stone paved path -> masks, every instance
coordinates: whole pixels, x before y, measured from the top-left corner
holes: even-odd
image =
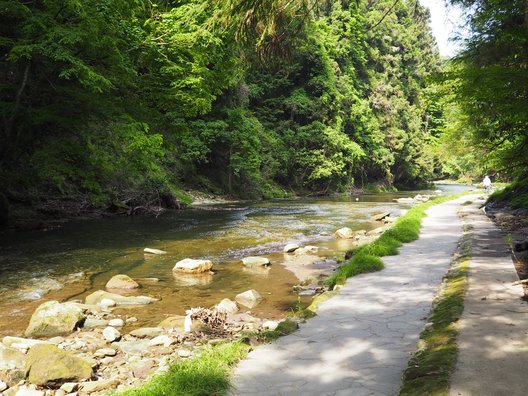
[[[528,385],[525,378],[528,365],[528,304],[519,300],[523,293],[521,286],[513,286],[512,282],[518,280],[505,239],[505,235],[475,206],[468,213],[468,222],[474,226],[472,254],[469,275],[469,287],[465,300],[460,333],[458,340],[459,352],[457,367],[452,380],[451,395],[477,396],[528,395]]]
[[[431,207],[424,221],[420,239],[401,248],[399,255],[383,259],[387,268],[380,272],[362,275],[349,279],[340,294],[322,305],[317,316],[307,321],[299,331],[272,344],[257,348],[248,358],[240,363],[235,372],[235,388],[231,395],[304,395],[348,395],[352,396],[371,395],[397,395],[401,382],[401,376],[407,365],[410,352],[414,351],[419,336],[431,307],[431,302],[452,260],[458,241],[462,234],[462,224],[456,213],[460,204],[468,199],[462,198]]]

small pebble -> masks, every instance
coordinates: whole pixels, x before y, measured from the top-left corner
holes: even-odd
[[[117,318],[115,319],[113,319],[108,322],[108,325],[114,327],[120,327],[124,326],[124,322],[123,319]]]
[[[118,340],[121,336],[118,330],[113,327],[109,327],[111,326],[107,327],[103,330],[103,336],[107,341],[112,342]]]
[[[116,302],[113,300],[108,298],[104,298],[100,301],[99,305],[103,306],[104,307],[112,307],[116,306]]]
[[[187,349],[182,349],[178,350],[178,356],[182,358],[187,358],[191,356],[191,351]]]

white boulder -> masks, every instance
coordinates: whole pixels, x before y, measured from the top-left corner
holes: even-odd
[[[113,342],[119,340],[121,336],[120,332],[116,329],[114,327],[108,326],[103,331],[103,337],[109,342]]]
[[[197,274],[207,272],[211,269],[213,265],[210,260],[197,259],[193,259],[187,258],[176,263],[175,268],[174,266],[173,271],[181,271],[181,272]]]

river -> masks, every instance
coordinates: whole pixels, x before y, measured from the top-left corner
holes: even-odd
[[[313,268],[330,270],[337,265],[334,260],[352,247],[355,241],[334,239],[333,234],[340,227],[369,230],[379,227],[380,223],[371,221],[373,215],[387,211],[396,217],[410,206],[394,203],[393,198],[413,196],[418,192],[368,194],[352,197],[284,200],[200,206],[181,211],[168,212],[157,218],[144,216],[119,217],[108,219],[70,221],[57,228],[44,231],[0,233],[0,336],[22,334],[34,309],[44,301],[81,299],[95,290],[104,289],[104,285],[114,274],[124,273],[138,280],[142,287],[135,293],[157,297],[161,300],[149,306],[116,309],[113,313],[136,316],[139,320],[136,326],[154,326],[169,315],[182,314],[191,307],[209,307],[226,297],[232,299],[239,293],[249,289],[257,289],[265,299],[252,313],[263,318],[277,319],[287,314],[299,297],[291,289],[299,280],[310,275]],[[214,275],[197,278],[172,274],[175,262],[187,257],[211,259],[214,264]],[[289,242],[319,246],[318,258],[305,259],[282,253],[282,247]],[[268,270],[251,271],[243,267],[240,258],[251,255],[266,255],[273,263]],[[165,250],[168,254],[160,256],[145,255],[142,250],[146,247]],[[447,193],[458,192],[468,188],[461,186],[437,185]],[[156,282],[141,278],[159,278]]]

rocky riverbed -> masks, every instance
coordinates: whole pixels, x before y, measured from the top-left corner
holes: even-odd
[[[238,339],[248,332],[257,333],[275,329],[281,321],[254,316],[251,311],[266,301],[257,290],[248,290],[217,302],[213,307],[187,309],[186,315],[168,315],[155,326],[134,328],[137,319],[133,307],[154,305],[160,302],[156,298],[149,296],[130,295],[130,291],[139,287],[139,282],[155,282],[155,279],[133,279],[125,274],[118,274],[109,279],[104,290],[97,290],[83,299],[64,302],[48,301],[40,305],[34,312],[23,337],[5,336],[0,344],[0,393],[4,396],[52,396],[104,394],[112,389],[121,389],[138,384],[150,376],[168,369],[171,362],[198,357],[203,349],[222,342]],[[291,291],[301,296],[314,296],[325,291],[322,281],[338,264],[337,260],[330,264],[318,255],[319,246],[288,244],[281,251],[285,258],[283,265],[295,273],[301,281]],[[345,226],[334,233],[334,238],[341,240],[353,240],[359,245],[370,242],[390,226],[394,218],[388,213],[378,213],[373,220],[379,222],[380,226],[368,232],[363,230],[353,231]],[[208,260],[183,259],[177,262],[173,269],[175,276],[193,277],[214,276],[213,264]],[[241,263],[248,271],[266,271],[273,262],[261,255],[242,258]],[[150,249],[149,254],[164,254],[162,250]]]
[[[89,295],[82,301],[72,301],[61,303],[54,301],[45,302],[36,309],[25,332],[25,338],[8,336],[4,337],[0,346],[0,392],[6,396],[52,396],[102,394],[111,389],[119,389],[136,384],[151,375],[166,370],[171,362],[177,359],[188,359],[200,354],[201,350],[207,346],[240,338],[244,332],[259,332],[276,329],[279,322],[253,316],[251,310],[262,302],[262,296],[255,290],[248,290],[229,299],[224,299],[211,308],[195,308],[187,311],[187,316],[169,316],[155,327],[139,328],[127,332],[123,330],[137,321],[133,314],[133,306],[154,304],[158,301],[154,297],[126,295],[125,291],[139,287],[137,282],[123,273],[111,278],[106,285],[108,290],[99,290]],[[185,259],[175,264],[174,271],[186,276],[202,276],[212,269],[211,261]],[[317,251],[319,247],[290,244],[284,248],[284,253],[296,257],[307,256],[306,262],[314,262],[319,256],[310,257],[309,253]],[[298,294],[315,295],[326,290],[318,284],[317,277],[311,277],[309,281],[294,287]],[[266,257],[246,257],[241,262],[247,268],[265,270],[271,263]],[[130,314],[125,315],[113,313],[116,307],[131,307]],[[359,235],[348,233],[346,238],[368,238],[362,231]],[[157,250],[154,254],[164,253]]]

